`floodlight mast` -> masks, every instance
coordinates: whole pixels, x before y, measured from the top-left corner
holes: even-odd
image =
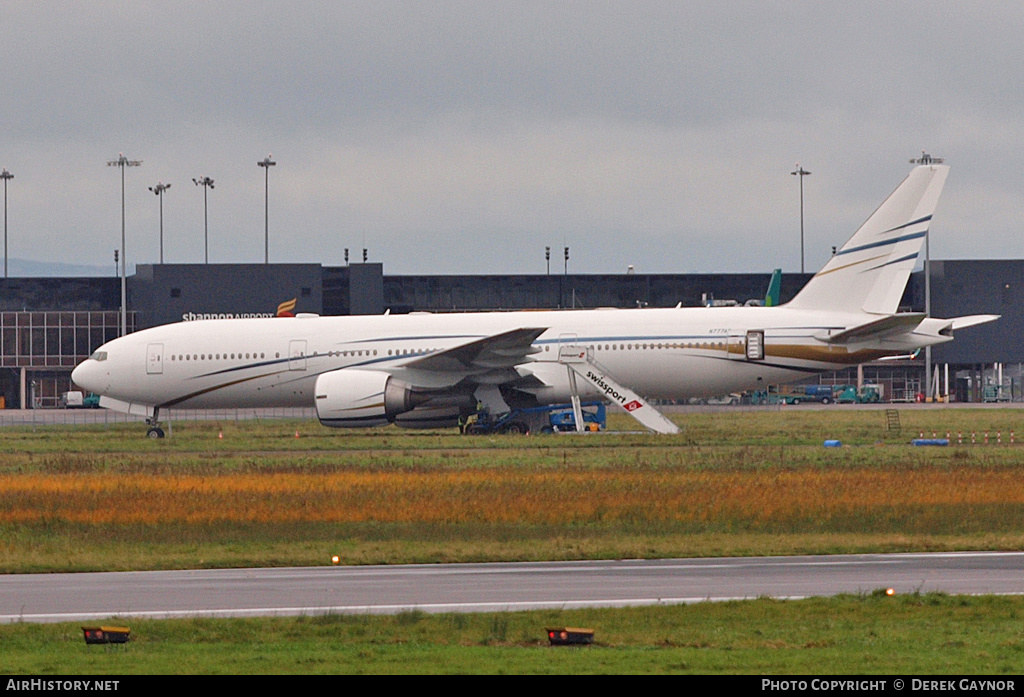
[[[163,199],[163,193],[171,187],[171,183],[165,184],[158,182],[158,184],[149,188],[149,190],[159,197],[160,227],[159,245],[160,251],[160,264],[164,264],[163,226],[163,207],[162,203]]]
[[[206,176],[198,178],[193,178],[194,185],[203,186],[204,190],[204,263],[208,264],[208,215],[207,194],[208,190],[214,188],[214,180]]]
[[[944,158],[939,158],[933,157],[923,150],[920,158],[913,158],[909,160],[910,163],[922,165],[935,164],[941,164],[944,162]]]
[[[800,192],[800,239],[801,261],[801,274],[805,273],[804,217],[804,205],[803,182],[804,177],[811,174],[811,172],[804,170],[798,162],[795,171],[791,172],[791,175],[798,175],[800,184],[799,188]]]
[[[126,267],[125,234],[125,168],[141,166],[142,160],[129,160],[123,153],[119,153],[119,159],[107,161],[107,166],[115,166],[120,168],[121,174],[121,248],[121,297],[120,320],[120,336],[124,336],[127,332],[126,311]]]
[[[7,189],[8,181],[15,177],[4,167],[0,174],[0,179],[2,179],[4,184],[4,277],[8,278],[8,219],[7,212],[8,208],[7,201]]]
[[[269,154],[264,160],[257,162],[257,165],[265,170],[265,264],[269,264],[269,168],[278,164],[272,160],[272,154]]]

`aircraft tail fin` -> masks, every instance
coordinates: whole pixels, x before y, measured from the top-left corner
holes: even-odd
[[[779,305],[782,269],[778,268],[773,271],[764,301],[764,307],[773,307]]]
[[[949,170],[948,166],[937,164],[924,164],[914,168],[907,177],[788,305],[792,308],[891,314],[896,312],[908,280],[923,246],[926,234]]]

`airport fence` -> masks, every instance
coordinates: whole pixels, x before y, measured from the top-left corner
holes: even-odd
[[[0,427],[23,426],[103,424],[144,423],[145,419],[140,416],[134,416],[102,409],[42,409],[20,410],[0,410]],[[181,421],[231,421],[288,419],[311,420],[316,418],[315,408],[239,408],[235,409],[167,409],[160,412],[161,423]]]

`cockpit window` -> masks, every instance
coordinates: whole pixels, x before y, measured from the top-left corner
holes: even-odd
[[[95,351],[89,358],[99,361],[103,361],[107,359],[107,351]]]

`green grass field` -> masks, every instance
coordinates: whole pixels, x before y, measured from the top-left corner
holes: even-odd
[[[979,674],[1011,676],[1019,674],[1024,655],[1024,599],[1015,597],[954,597],[932,594],[895,597],[871,594],[795,601],[756,600],[661,607],[591,610],[429,615],[412,611],[392,616],[327,616],[266,619],[131,621],[132,640],[124,646],[85,646],[80,627],[74,624],[0,625],[0,674],[123,675],[178,674],[575,674],[920,675]],[[546,639],[546,627],[594,628],[595,644],[583,647],[551,647]]]
[[[700,413],[674,417],[685,427],[679,436],[637,435],[626,417],[612,417],[613,432],[591,435],[462,437],[453,431],[408,432],[392,429],[338,432],[307,422],[179,422],[165,441],[146,440],[139,425],[13,428],[0,432],[0,570],[7,572],[329,564],[334,553],[347,564],[955,550],[1018,550],[1024,547],[1024,448],[1017,442],[1024,411],[939,408],[901,412],[902,432],[887,432],[883,411],[820,410]],[[260,620],[133,622],[133,643],[111,651],[84,646],[78,625],[0,625],[0,673],[708,673],[1001,673],[1019,671],[1024,640],[1016,619],[1022,608],[1019,598],[876,597],[868,596],[788,602],[756,601],[669,608],[458,616],[337,617]],[[545,624],[595,626],[599,644],[583,649],[550,649],[542,633]],[[908,444],[923,431],[927,437],[975,433],[975,445],[923,449]],[[841,449],[821,447],[832,437],[845,443]]]

